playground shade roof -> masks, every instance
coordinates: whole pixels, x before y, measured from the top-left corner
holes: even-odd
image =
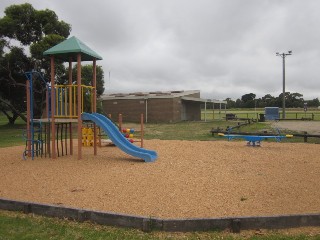
[[[77,54],[81,52],[81,61],[93,61],[94,59],[98,60],[102,60],[102,57],[77,38],[73,36],[73,37],[69,38],[47,50],[42,54],[45,55],[55,55],[56,58],[62,60],[66,62],[69,62],[71,56],[73,62],[77,62]]]

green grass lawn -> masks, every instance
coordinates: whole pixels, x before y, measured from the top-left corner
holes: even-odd
[[[32,240],[36,239],[41,240],[53,239],[66,240],[68,239],[73,240],[81,240],[88,239],[92,240],[99,239],[142,239],[188,239],[192,240],[205,239],[257,239],[273,240],[278,239],[286,240],[295,239],[320,239],[320,233],[311,235],[303,234],[285,233],[277,231],[265,231],[261,233],[260,231],[246,231],[239,234],[233,234],[226,232],[221,232],[217,231],[207,232],[180,233],[158,232],[145,233],[139,230],[133,229],[118,228],[106,226],[102,226],[89,223],[79,223],[72,221],[37,216],[30,214],[28,215],[16,212],[0,211],[0,239],[21,240]]]
[[[0,147],[7,147],[16,145],[20,145],[25,143],[25,139],[23,137],[23,133],[24,133],[26,129],[26,125],[19,117],[17,120],[15,124],[13,125],[8,124],[8,121],[4,115],[0,114]]]
[[[168,124],[145,124],[145,138],[148,139],[174,140],[212,140],[212,136],[210,132],[212,127],[216,127],[227,128],[228,123],[224,121],[218,121],[214,122],[183,122]]]

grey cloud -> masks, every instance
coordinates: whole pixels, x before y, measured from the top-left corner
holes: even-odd
[[[287,58],[287,91],[303,93],[306,99],[319,97],[319,75],[320,55],[318,47],[320,40],[320,33],[317,29],[320,18],[319,10],[320,4],[318,0],[303,1],[299,0],[192,0],[134,0],[101,1],[97,0],[80,3],[76,0],[64,1],[60,0],[46,1],[29,0],[37,9],[49,8],[55,11],[62,20],[72,24],[72,34],[79,38],[103,56],[104,60],[98,63],[103,66],[106,77],[106,91],[127,92],[133,91],[199,89],[204,97],[223,99],[227,97],[238,98],[251,91],[261,97],[268,93],[277,96],[282,92],[282,66],[281,58],[275,56],[275,52],[293,50],[293,55]],[[0,5],[1,9],[11,4],[25,2],[18,0],[1,0]],[[107,78],[110,70],[111,81]]]

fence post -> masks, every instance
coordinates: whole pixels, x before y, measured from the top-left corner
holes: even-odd
[[[307,136],[307,132],[304,132],[304,142],[307,142],[308,137]]]
[[[141,113],[140,122],[141,127],[141,131],[140,135],[141,134],[140,138],[141,138],[140,140],[141,146],[142,149],[144,145],[143,141],[144,137],[144,117],[143,113]]]
[[[121,112],[118,116],[118,120],[119,128],[120,132],[122,132],[122,115]]]

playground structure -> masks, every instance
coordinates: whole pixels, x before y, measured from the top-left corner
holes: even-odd
[[[34,71],[26,72],[25,74],[27,78],[26,84],[27,108],[27,128],[26,133],[24,136],[26,140],[26,149],[23,154],[23,158],[26,159],[26,157],[32,157],[32,158],[41,156],[47,157],[47,156],[51,157],[50,138],[51,133],[50,128],[50,118],[40,119],[35,119],[33,113],[34,104],[33,89],[34,76],[36,76],[45,84],[46,94],[46,103],[48,103],[50,98],[51,91],[51,87],[47,84],[43,77],[41,73]],[[56,152],[58,156],[68,155],[68,146],[67,139],[71,138],[70,139],[71,143],[70,144],[69,154],[73,155],[72,154],[72,142],[71,121],[75,121],[70,119],[70,123],[59,120],[55,122],[56,146]],[[51,116],[51,109],[47,104],[45,116]]]
[[[123,127],[123,119],[122,114],[118,114],[118,124],[114,123],[118,126],[119,130],[128,141],[132,143],[140,143],[140,147],[143,148],[144,126],[144,117],[143,113],[141,113],[140,118],[140,133],[139,135],[139,130],[135,130],[134,128]],[[89,123],[84,123],[84,127],[82,129],[82,145],[85,146],[93,146],[93,135],[94,128],[93,130],[93,125],[90,121]],[[105,139],[101,138],[108,135],[103,132],[99,126],[97,130],[98,131],[98,135],[97,143],[99,147],[107,145],[114,145],[110,139]],[[107,118],[112,119],[111,113],[110,115],[109,113]]]
[[[144,115],[142,112],[140,115],[140,140],[137,140],[137,138],[134,138],[134,135],[135,131],[133,128],[129,128],[123,127],[123,118],[122,114],[119,114],[118,119],[119,126],[119,130],[122,131],[123,135],[132,143],[136,142],[140,142],[141,149],[142,148],[143,148],[144,130]],[[111,115],[108,117],[111,118]]]
[[[82,120],[90,120],[93,124],[92,133],[89,140],[92,142],[94,155],[97,155],[97,127],[100,126],[120,149],[129,154],[143,159],[147,162],[153,162],[157,157],[156,152],[138,148],[130,143],[122,134],[117,134],[114,130],[116,127],[112,121],[102,115],[96,114],[96,60],[103,60],[100,56],[75,37],[71,37],[43,53],[50,57],[50,64],[51,68],[50,77],[50,85],[45,81],[40,73],[33,71],[26,73],[27,79],[26,84],[27,88],[27,120],[26,143],[26,149],[23,154],[24,158],[44,155],[54,159],[61,155],[68,154],[73,155],[73,134],[74,124],[77,124],[78,152],[78,159],[82,159],[82,154],[83,138],[82,136],[83,126]],[[45,84],[46,88],[46,118],[34,119],[33,110],[34,105],[33,94],[34,75],[38,75]],[[57,59],[69,62],[69,77],[67,85],[55,85],[55,59]],[[93,61],[93,77],[91,86],[83,85],[81,81],[81,61]],[[76,84],[72,84],[72,63],[77,62],[77,79]]]
[[[277,130],[279,135],[270,136],[258,135],[244,135],[230,134],[230,133],[232,130],[232,128],[229,128],[227,134],[222,133],[218,133],[218,136],[225,137],[229,140],[228,141],[235,139],[245,139],[247,142],[247,146],[251,146],[255,147],[257,146],[261,146],[261,141],[265,140],[266,139],[274,139],[278,142],[279,142],[284,138],[291,138],[294,136],[292,135],[286,134],[288,135],[280,135],[280,131],[278,130]]]
[[[94,143],[94,124],[90,124],[86,123],[88,124],[84,124],[82,128],[82,146],[85,146],[92,147]],[[100,142],[100,138],[98,137],[97,140],[98,147],[99,146],[101,146]],[[99,134],[100,128],[98,128],[98,129],[98,136],[101,134]]]

